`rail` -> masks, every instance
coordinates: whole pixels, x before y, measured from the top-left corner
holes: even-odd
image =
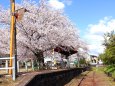
[[[12,78],[15,82],[16,78],[15,69],[15,59],[16,58],[12,57],[13,63],[13,67],[8,67],[8,60],[10,60],[10,57],[3,57],[1,58],[0,59],[1,60],[6,60],[6,66],[1,68],[0,69],[1,70],[6,70],[7,72],[8,69],[12,69],[13,70],[12,73]]]

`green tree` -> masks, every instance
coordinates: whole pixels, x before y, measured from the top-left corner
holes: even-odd
[[[108,33],[104,34],[104,41],[103,45],[105,46],[105,50],[104,53],[100,54],[99,57],[103,60],[104,64],[115,64],[115,32],[113,31],[110,33]]]

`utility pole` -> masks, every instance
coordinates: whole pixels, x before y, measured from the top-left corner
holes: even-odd
[[[16,38],[16,20],[17,22],[21,20],[25,12],[30,12],[24,8],[21,8],[17,10],[15,10],[15,0],[10,0],[11,12],[11,19],[10,34],[10,60],[9,64],[10,62],[9,67],[12,67],[14,69],[9,69],[9,74],[11,75],[12,73],[13,77],[13,81],[14,80],[16,79],[17,71],[17,45],[16,41],[17,43]]]
[[[17,55],[16,42],[16,25],[15,12],[15,0],[10,0],[11,10],[11,23],[10,36],[10,62],[9,66],[12,67],[14,66],[12,65],[14,65],[15,73],[16,76],[17,70],[17,57],[16,53]],[[9,74],[12,74],[12,69],[10,69],[9,72]],[[14,64],[13,63],[13,59],[15,62],[15,64]],[[14,59],[11,58],[15,57],[14,58]]]

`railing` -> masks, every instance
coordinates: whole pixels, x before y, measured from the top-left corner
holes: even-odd
[[[8,69],[12,69],[12,78],[15,82],[16,78],[15,69],[15,59],[16,58],[12,57],[13,63],[12,67],[8,67],[8,60],[10,60],[10,57],[3,57],[5,58],[0,58],[1,61],[6,60],[6,66],[3,68],[4,67],[0,68],[0,70],[6,70],[7,74],[8,73]]]

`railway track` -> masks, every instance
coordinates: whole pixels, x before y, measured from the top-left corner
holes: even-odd
[[[77,76],[73,79],[67,84],[64,86],[115,86],[115,82],[113,82],[113,80],[109,77],[106,76],[103,71],[99,70],[94,70],[90,71],[87,71],[83,73],[79,76]]]
[[[85,86],[83,85],[85,81],[85,79],[89,79],[89,81],[90,83],[91,81],[90,86],[96,86],[95,79],[95,71],[93,71],[91,77],[88,77],[88,75],[90,72],[91,71],[88,72],[82,77],[77,86]],[[86,85],[88,86],[90,84]],[[86,82],[85,85],[87,84]]]

